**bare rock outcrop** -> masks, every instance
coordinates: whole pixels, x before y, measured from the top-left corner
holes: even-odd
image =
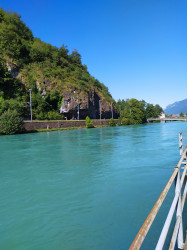
[[[63,95],[64,99],[62,105],[60,109],[60,113],[64,114],[64,116],[68,119],[85,119],[87,115],[88,116],[93,119],[99,119],[100,117],[100,111],[101,113],[101,118],[104,119],[108,119],[114,117],[115,119],[117,115],[114,107],[113,103],[108,103],[97,91],[93,90],[91,91],[86,92],[88,93],[82,92],[75,92],[77,91],[69,92],[65,92]]]

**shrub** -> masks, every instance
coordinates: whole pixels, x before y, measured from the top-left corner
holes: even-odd
[[[122,120],[119,116],[118,121],[118,126],[122,125]]]
[[[48,117],[46,111],[45,113],[41,111],[39,114],[35,114],[37,113],[33,112],[33,117],[37,119],[38,120],[46,120]]]
[[[129,119],[127,118],[122,118],[121,123],[123,125],[129,125],[130,123]]]
[[[109,126],[112,126],[110,127],[115,126],[116,126],[115,120],[112,118],[109,120]]]
[[[91,120],[89,116],[87,116],[86,119],[86,127],[89,128],[93,128],[94,126],[93,127],[93,122]]]
[[[1,134],[5,134],[7,135],[20,133],[24,131],[24,126],[23,119],[21,118],[16,110],[7,110],[1,115],[0,120],[0,132]]]
[[[64,116],[59,113],[56,111],[49,111],[47,116],[49,120],[64,120]]]

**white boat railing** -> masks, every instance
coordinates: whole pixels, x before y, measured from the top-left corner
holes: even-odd
[[[143,242],[163,202],[174,181],[175,181],[175,192],[173,200],[166,219],[162,230],[156,246],[156,250],[162,250],[169,230],[174,213],[176,210],[176,221],[172,237],[170,243],[169,249],[174,249],[177,241],[178,241],[178,249],[184,249],[184,242],[183,233],[184,235],[183,226],[183,221],[182,217],[187,191],[187,183],[185,180],[187,169],[187,147],[184,148],[185,144],[183,144],[183,139],[187,139],[187,138],[182,138],[182,134],[187,132],[180,132],[179,135],[179,145],[181,157],[171,176],[169,180],[149,214],[134,240],[129,249],[140,249]],[[181,174],[181,169],[183,171]],[[152,249],[151,247],[150,245],[150,249]]]

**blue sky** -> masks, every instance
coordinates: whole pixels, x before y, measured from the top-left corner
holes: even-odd
[[[163,108],[174,102],[187,98],[187,0],[74,0],[13,0],[9,1],[5,0],[0,0],[0,6],[5,10],[9,10],[17,12],[22,16],[22,19],[32,31],[34,35],[42,40],[55,46],[59,47],[63,44],[67,45],[70,53],[75,47],[82,56],[82,62],[88,66],[88,72],[107,86],[115,100],[121,99],[132,98],[143,99],[147,102],[155,104],[160,104]]]

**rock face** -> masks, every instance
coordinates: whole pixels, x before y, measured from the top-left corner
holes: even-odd
[[[109,119],[113,117],[113,118],[117,119],[118,116],[113,103],[111,102],[107,102],[105,98],[103,96],[98,90],[94,89],[88,91],[84,91],[73,88],[63,88],[63,86],[62,85],[61,91],[61,95],[63,98],[62,104],[59,111],[68,120],[72,119],[74,120],[85,119],[87,115],[88,116],[92,119],[100,119],[100,109],[101,111],[101,119]],[[44,98],[49,91],[56,87],[54,83],[51,81],[47,79],[43,79],[42,83],[41,81],[36,81],[36,85],[37,89],[41,91],[41,94]]]
[[[111,104],[107,103],[105,99],[101,99],[103,98],[94,90],[86,93],[73,91],[74,92],[65,92],[63,95],[63,101],[62,105],[60,109],[60,113],[65,115],[64,116],[68,119],[85,119],[87,115],[88,116],[92,119],[99,119],[100,117],[100,109],[101,111],[101,119],[109,119],[113,117],[113,118],[117,118],[117,114],[112,103]]]
[[[65,88],[63,85],[59,88],[63,100],[62,105],[60,108],[59,112],[64,115],[65,118],[69,120],[71,119],[78,120],[85,119],[87,115],[92,119],[104,119],[117,118],[118,116],[113,103],[109,101],[106,101],[106,99],[101,92],[98,91],[98,89],[91,89],[87,91],[85,90],[80,90],[70,87],[70,86]],[[51,90],[56,89],[58,90],[56,83],[46,78],[42,77],[41,79],[36,79],[36,87],[40,92],[42,97],[45,97]],[[8,70],[11,74],[13,78],[17,78],[22,81],[22,82],[28,89],[27,82],[22,79],[26,78],[19,72],[19,68],[13,63],[6,62],[6,65]]]
[[[54,89],[60,92],[63,99],[62,104],[59,111],[68,120],[72,119],[77,120],[85,119],[87,115],[92,119],[100,119],[100,110],[101,112],[101,119],[108,119],[113,118],[117,119],[118,116],[114,104],[110,101],[106,101],[106,98],[96,89],[90,88],[88,91],[79,89],[75,89],[75,87],[68,86],[59,85],[61,86],[56,86],[55,82],[45,78],[39,79],[39,76],[36,81],[36,87],[40,92],[42,97],[45,97],[48,93]],[[22,75],[16,70],[18,77],[22,82],[28,89],[27,82],[22,80]],[[10,70],[11,72],[15,72],[15,68],[12,67]]]
[[[8,70],[11,74],[13,78],[16,78],[18,75],[19,71],[17,66],[12,63],[8,63],[7,61],[6,65]]]

